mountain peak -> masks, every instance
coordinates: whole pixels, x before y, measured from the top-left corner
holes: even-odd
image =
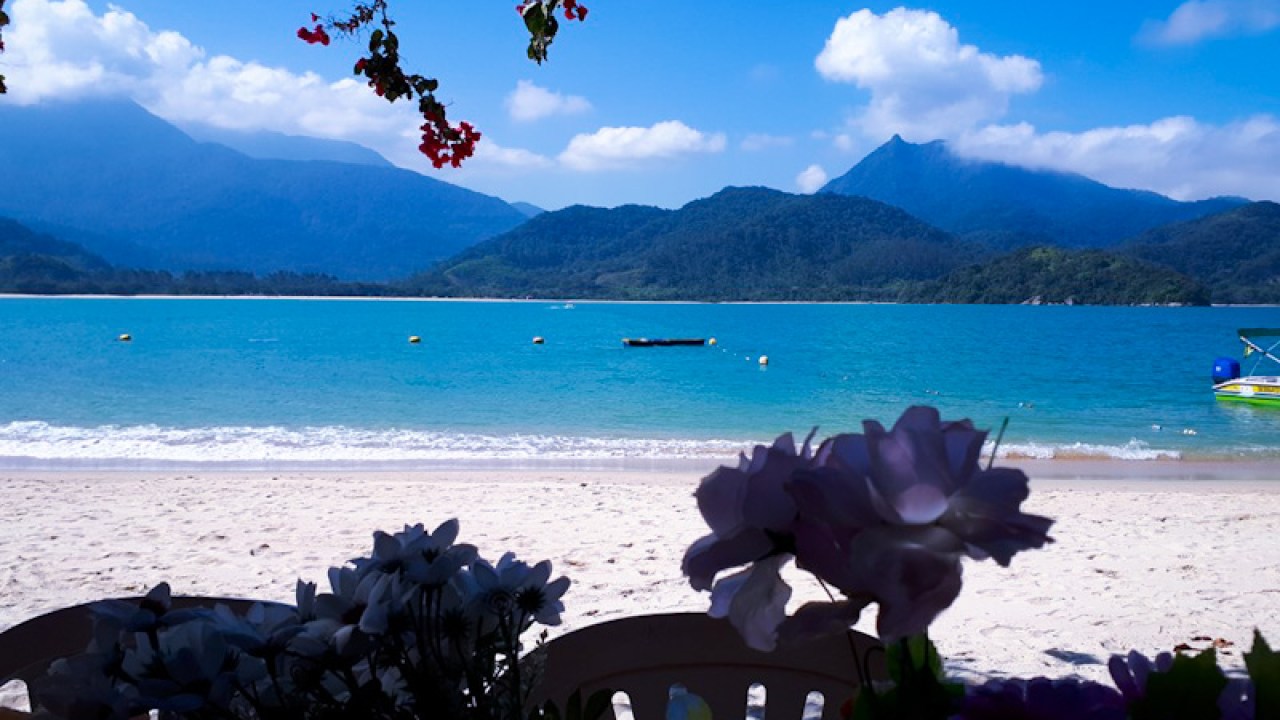
[[[972,233],[998,239],[1000,244],[1054,243],[1069,246],[1097,247],[1111,245],[1159,225],[1199,217],[1232,208],[1241,203],[1226,198],[1185,204],[1154,193],[1112,188],[1077,174],[1021,168],[1007,164],[960,157],[942,139],[916,145],[896,135],[864,158],[847,173],[829,182],[820,192],[867,197],[896,206],[943,229],[958,233]]]

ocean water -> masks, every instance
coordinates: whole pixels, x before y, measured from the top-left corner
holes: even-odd
[[[1165,458],[1280,461],[1280,410],[1220,402],[1210,392],[1211,363],[1219,354],[1239,357],[1238,326],[1280,326],[1280,308],[1159,308],[785,304],[674,304],[216,299],[4,298],[0,311],[0,468],[223,466],[252,468],[367,467],[409,468],[461,464],[634,464],[725,459],[783,432],[830,434],[859,430],[863,417],[890,423],[910,404],[934,404],[950,419],[966,418],[993,430],[1010,418],[1000,454],[1028,457],[1097,457],[1138,461]],[[622,337],[716,337],[714,347],[624,348]]]

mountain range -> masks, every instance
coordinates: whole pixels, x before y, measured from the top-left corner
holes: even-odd
[[[518,226],[528,216],[501,200],[369,159],[362,163],[253,157],[216,143],[202,143],[130,102],[93,101],[24,108],[0,104],[0,214],[79,243],[114,264],[161,269],[230,269],[264,273],[275,271],[322,272],[349,279],[385,280],[428,267],[478,241]],[[308,151],[295,141],[291,152],[315,155],[316,140]]]
[[[924,302],[1023,302],[1151,303],[1280,302],[1280,205],[1224,197],[1187,204],[1152,193],[1111,188],[1078,175],[1033,170],[962,158],[941,142],[916,145],[895,137],[815,195],[794,195],[764,188],[728,188],[675,210],[632,205],[609,209],[576,206],[549,212],[525,203],[509,203],[400,169],[361,146],[267,133],[242,133],[191,126],[182,131],[129,103],[99,101],[32,108],[0,105],[0,214],[22,222],[0,223],[0,292],[306,292],[310,294],[414,294],[466,296],[729,300],[890,300]]]

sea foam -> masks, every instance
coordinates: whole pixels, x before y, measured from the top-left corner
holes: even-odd
[[[760,440],[609,437],[519,433],[507,435],[431,431],[414,429],[367,429],[338,426],[297,427],[265,426],[231,426],[182,428],[147,425],[81,427],[26,420],[0,425],[0,468],[36,468],[220,466],[245,467],[380,467],[403,468],[446,465],[637,464],[668,461],[696,467],[734,462],[739,452],[749,452]],[[1183,453],[1133,439],[1122,445],[1075,443],[1005,442],[997,452],[1001,459],[1095,459],[1139,461],[1182,459]],[[985,458],[993,448],[989,442],[983,453]]]

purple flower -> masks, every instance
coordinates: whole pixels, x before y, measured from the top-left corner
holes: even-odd
[[[1021,679],[991,680],[982,685],[967,688],[960,713],[952,716],[950,720],[1078,720],[1086,718],[1090,720],[1122,720],[1127,716],[1124,699],[1119,692],[1101,684],[1070,678],[1052,680],[1039,677],[1028,680]]]
[[[807,604],[789,623],[787,633],[847,628],[872,601],[880,605],[878,631],[886,641],[920,633],[957,598],[961,585],[961,558],[993,559],[1006,567],[1018,551],[1044,546],[1052,520],[1020,512],[1028,493],[1028,479],[1021,471],[1003,468],[981,470],[978,460],[987,433],[975,430],[969,421],[943,422],[933,407],[910,407],[889,432],[875,421],[864,422],[864,434],[836,435],[811,452],[808,440],[798,452],[790,435],[781,436],[771,447],[759,446],[735,468],[721,467],[704,479],[695,496],[712,533],[694,543],[686,553],[683,569],[696,589],[713,589],[713,605],[734,623],[753,647],[772,647],[776,635],[775,619],[781,622],[789,590],[777,570],[794,555],[797,565],[844,592],[844,602]],[[750,564],[747,571],[716,581],[717,572]],[[761,568],[761,560],[781,558]],[[736,597],[750,587],[750,596]]]
[[[791,434],[779,436],[771,446],[756,446],[750,458],[741,455],[738,467],[721,467],[704,478],[695,494],[700,511],[713,532],[693,543],[683,558],[682,568],[696,590],[712,590],[714,617],[727,617],[752,648],[767,650],[774,648],[777,627],[785,616],[785,605],[792,590],[780,577],[780,568],[791,559],[789,538],[796,518],[796,505],[787,485],[796,473],[811,467],[813,462],[808,440],[798,452]],[[716,581],[718,572],[754,563],[753,567]]]
[[[1113,655],[1108,661],[1108,668],[1113,681],[1127,703],[1131,704],[1145,697],[1148,677],[1153,672],[1168,672],[1173,664],[1173,657],[1168,651],[1157,655],[1154,662],[1135,650],[1125,656]]]
[[[934,408],[911,407],[888,432],[875,421],[864,422],[865,434],[836,435],[817,450],[818,471],[797,474],[790,486],[799,511],[794,530],[797,564],[840,589],[850,601],[837,614],[845,619],[858,617],[851,607],[875,601],[880,605],[878,631],[883,639],[890,640],[923,632],[938,614],[954,601],[961,587],[961,557],[992,558],[1006,567],[1016,552],[1045,545],[1052,520],[1020,512],[1020,504],[1028,495],[1027,478],[1021,471],[1003,468],[981,470],[977,460],[987,433],[975,430],[969,421],[943,422]],[[831,612],[809,607],[798,628],[817,618],[832,617]]]

